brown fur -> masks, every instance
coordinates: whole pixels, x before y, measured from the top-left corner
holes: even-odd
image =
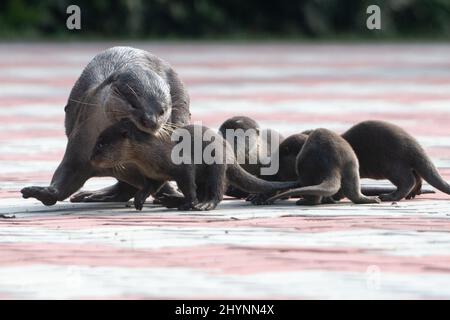
[[[380,200],[375,197],[366,197],[360,191],[360,184],[358,168],[358,160],[351,146],[340,136],[326,129],[316,129],[308,137],[296,158],[296,171],[299,183],[302,187],[284,192],[268,199],[268,204],[278,199],[290,196],[302,196],[305,198],[297,201],[297,204],[320,204],[323,197],[331,197],[339,193],[345,196],[355,203],[376,203]]]
[[[383,194],[379,197],[384,201],[398,201],[406,197],[409,198],[421,193],[422,178],[434,187],[445,193],[450,194],[450,187],[448,183],[442,179],[434,165],[416,139],[415,139],[403,129],[393,124],[382,121],[365,121],[353,126],[341,136],[351,145],[357,156],[360,164],[360,175],[362,178],[381,179],[387,179],[393,183],[398,189],[388,194]]]
[[[261,149],[265,150],[264,153],[271,157],[270,152],[273,144],[276,143],[278,144],[282,142],[284,138],[281,134],[274,130],[270,129],[261,129],[258,123],[252,118],[245,116],[235,116],[224,121],[219,129],[219,133],[227,140],[226,130],[240,130],[238,129],[252,133],[249,137],[249,141],[242,150],[238,150],[238,146],[236,141],[227,141],[234,146],[234,153],[237,158],[239,153],[245,159],[245,163],[240,163],[242,168],[251,174],[265,180],[273,180],[261,174],[261,169],[267,165],[261,163],[258,153]],[[226,195],[238,198],[247,198],[249,193],[231,186],[226,190]],[[258,161],[254,164],[250,163],[249,159],[255,159]],[[274,141],[272,141],[272,137],[274,137]]]
[[[223,162],[208,164],[203,162],[199,164],[189,163],[175,164],[172,160],[171,154],[177,142],[158,138],[138,130],[133,123],[126,119],[108,128],[100,134],[92,155],[91,160],[96,166],[108,168],[119,166],[125,163],[134,163],[144,175],[152,181],[157,181],[161,184],[169,180],[175,180],[184,197],[168,197],[161,202],[169,207],[177,207],[183,210],[213,210],[222,199],[226,187],[230,184],[244,191],[253,193],[266,192],[271,192],[296,186],[297,182],[270,182],[259,179],[246,172],[237,163],[230,145],[219,135],[204,127],[200,127],[202,134],[208,132],[214,138],[212,142],[202,141],[202,151],[212,143],[215,147],[216,155]],[[150,185],[142,188],[135,198],[135,209],[142,209],[143,202],[148,195],[158,190]],[[191,153],[189,158],[194,159],[194,140],[197,126],[190,125],[182,128],[190,132]]]

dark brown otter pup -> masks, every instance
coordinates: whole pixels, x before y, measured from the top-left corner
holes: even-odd
[[[265,180],[269,180],[266,175],[261,174],[261,169],[269,166],[262,162],[261,155],[270,158],[272,151],[277,149],[279,144],[284,140],[283,136],[277,131],[270,129],[261,129],[258,123],[252,118],[245,116],[235,116],[224,121],[220,127],[219,132],[222,136],[233,148],[236,158],[243,169],[253,175]],[[248,197],[249,193],[231,186],[226,190],[226,195],[243,199]],[[238,143],[240,138],[242,144]]]
[[[161,201],[168,207],[177,207],[181,210],[213,210],[222,199],[226,188],[230,184],[249,193],[269,193],[298,186],[298,182],[270,182],[259,179],[243,170],[236,161],[233,151],[230,146],[220,135],[205,127],[190,125],[177,129],[170,138],[160,137],[143,132],[137,129],[132,121],[125,119],[113,125],[102,132],[98,139],[91,158],[94,165],[105,168],[115,168],[119,171],[124,163],[132,163],[151,181],[157,182],[161,185],[170,180],[175,180],[184,197],[169,196]],[[140,190],[135,197],[135,208],[140,210],[149,194],[155,193],[158,189],[154,187],[155,183],[151,183]],[[208,160],[205,156],[207,152],[214,157]],[[182,145],[191,147],[180,149]],[[187,144],[183,139],[188,139]]]
[[[296,159],[308,136],[313,130],[309,130],[300,134],[295,134],[288,137],[280,144],[279,149],[275,152],[274,156],[279,158],[279,170],[276,175],[267,177],[267,180],[286,181],[292,181],[297,178],[296,167]],[[374,196],[395,191],[395,187],[387,186],[369,186],[361,186],[361,192],[367,196]],[[265,204],[268,198],[275,195],[273,194],[259,194],[252,196],[251,200],[253,204]],[[429,193],[431,190],[422,190],[421,193]],[[326,198],[324,202],[329,202],[333,199]],[[339,198],[335,196],[337,200]]]
[[[416,139],[401,128],[393,124],[382,121],[364,121],[354,126],[341,135],[352,147],[358,158],[360,166],[360,174],[361,178],[381,179],[387,179],[393,183],[398,189],[390,193],[380,195],[380,199],[384,201],[398,201],[404,198],[411,198],[418,194],[421,194],[422,178],[434,187],[443,192],[450,194],[450,187],[448,183],[442,179],[436,168]]]
[[[353,202],[358,204],[371,203],[378,203],[380,200],[376,197],[368,197],[363,195],[360,190],[360,184],[358,159],[350,145],[341,136],[327,129],[316,129],[309,135],[297,156],[295,165],[299,183],[302,187],[281,193],[268,199],[266,203],[271,203],[275,200],[292,196],[303,196],[304,198],[297,201],[297,205],[304,204],[312,205],[322,203],[323,197],[331,197],[337,194],[342,195],[348,198]],[[296,138],[304,138],[301,136]]]
[[[235,157],[244,156],[245,162],[241,166],[248,172],[262,179],[269,181],[292,181],[297,179],[295,168],[295,160],[303,145],[306,140],[307,135],[314,130],[305,131],[304,134],[294,134],[285,139],[276,131],[269,129],[266,130],[269,134],[265,136],[259,125],[254,119],[244,116],[236,116],[226,120],[218,129],[222,136],[226,138],[226,130],[242,130],[249,133],[246,137],[249,143],[244,146],[244,148],[237,148],[237,144],[233,137],[227,141],[234,146]],[[276,174],[268,175],[261,175],[261,168],[265,167],[260,161],[255,164],[249,164],[248,158],[257,157],[258,148],[265,148],[273,159],[277,158],[279,162],[279,170]],[[245,198],[255,204],[262,204],[270,197],[275,194],[248,194],[248,193],[230,186],[226,191],[226,195],[232,196],[238,198]],[[373,196],[392,192],[397,189],[393,186],[374,186],[362,185],[361,190],[364,195]],[[276,149],[273,154],[269,151]],[[249,144],[252,140],[254,144]],[[269,139],[263,138],[268,137]]]

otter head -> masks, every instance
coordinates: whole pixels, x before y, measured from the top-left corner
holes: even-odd
[[[166,82],[157,74],[152,70],[139,67],[133,66],[115,72],[105,80],[104,85],[109,85],[109,90],[104,102],[106,114],[111,121],[115,122],[127,117],[141,130],[154,135],[168,120],[171,114],[171,103],[170,89]]]
[[[146,134],[138,129],[130,119],[123,119],[107,128],[100,134],[93,149],[90,160],[93,165],[99,168],[111,168],[123,165],[124,163],[131,162],[132,159],[133,141],[145,139]]]
[[[220,126],[219,131],[222,135],[224,137],[226,137],[226,130],[229,129],[238,130],[236,129],[241,129],[244,131],[251,129],[255,130],[259,135],[260,128],[257,122],[254,120],[248,117],[244,116],[236,116],[229,119],[228,119]]]

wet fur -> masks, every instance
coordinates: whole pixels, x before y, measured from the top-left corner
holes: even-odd
[[[125,117],[130,118],[139,126],[144,111],[154,112],[155,120],[160,127],[151,128],[156,135],[165,128],[164,122],[179,125],[184,125],[190,122],[189,97],[183,83],[168,63],[145,51],[128,47],[114,47],[98,54],[86,67],[72,89],[65,110],[65,125],[68,141],[64,157],[54,174],[50,186],[44,187],[33,186],[21,189],[24,198],[34,197],[46,205],[52,205],[65,199],[81,188],[85,181],[94,176],[115,176],[120,182],[113,186],[96,192],[83,192],[72,197],[71,201],[126,201],[135,195],[136,189],[147,183],[135,166],[128,165],[123,171],[99,168],[91,165],[89,158],[98,136],[100,132],[115,122]],[[164,114],[158,114],[162,109],[166,110]]]

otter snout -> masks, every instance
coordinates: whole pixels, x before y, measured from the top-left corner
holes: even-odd
[[[141,124],[146,128],[153,130],[157,129],[158,125],[158,118],[154,115],[152,115],[144,114],[140,119]]]

